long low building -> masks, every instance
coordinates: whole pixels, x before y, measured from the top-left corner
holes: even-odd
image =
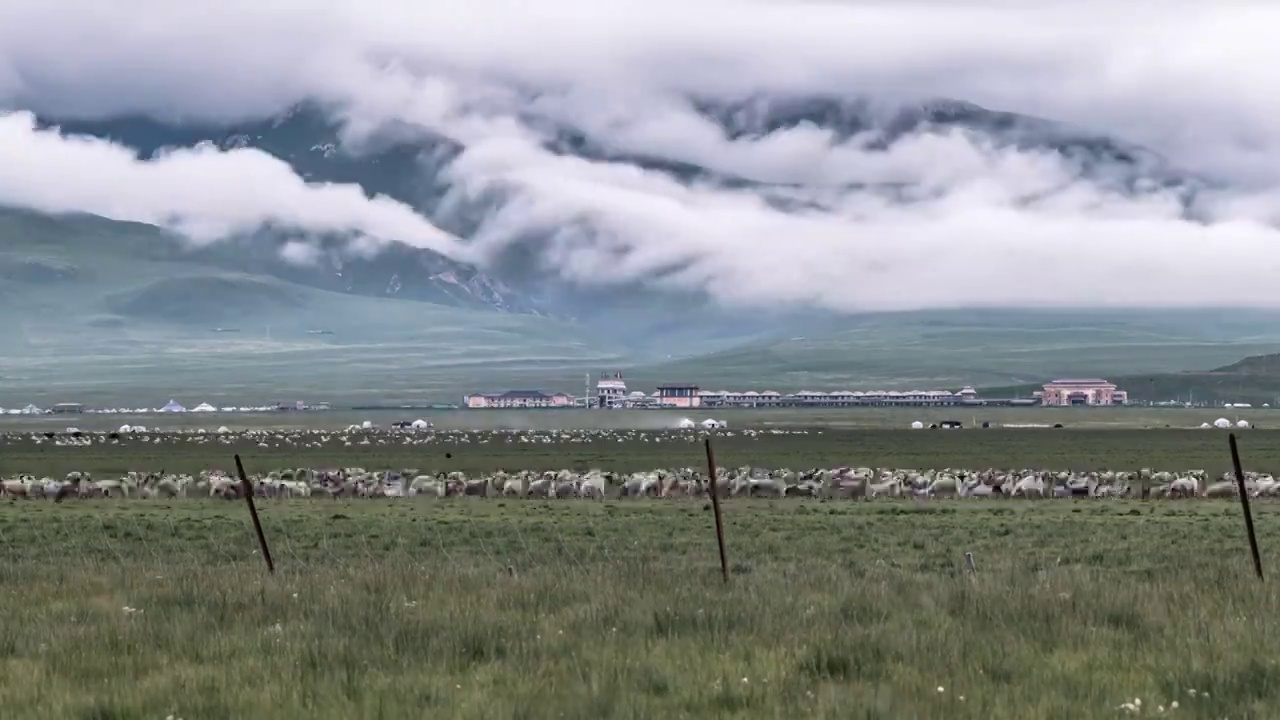
[[[712,407],[826,406],[862,405],[867,406],[983,404],[976,390],[968,385],[958,391],[938,390],[884,391],[879,390],[863,391],[852,390],[822,391],[804,391],[788,394],[784,394],[774,391],[699,391],[699,399],[701,406]]]
[[[803,391],[786,394],[775,391],[748,391],[702,390],[692,383],[662,384],[651,395],[637,390],[628,392],[619,375],[602,377],[595,397],[575,398],[565,393],[545,393],[534,390],[514,390],[498,393],[480,393],[464,396],[464,407],[476,409],[489,408],[551,408],[586,407],[632,409],[743,407],[916,406],[1038,405],[1041,401],[1040,397],[1003,399],[981,398],[972,386],[964,386],[959,391],[941,390],[871,390]],[[606,381],[610,385],[602,390]]]
[[[568,408],[574,406],[574,398],[566,393],[559,392],[547,394],[537,390],[510,390],[505,392],[491,393],[478,393],[464,396],[464,406],[473,409],[506,408]]]

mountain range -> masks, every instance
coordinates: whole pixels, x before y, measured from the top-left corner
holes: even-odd
[[[644,381],[680,380],[782,389],[810,385],[1021,384],[1052,374],[1178,371],[1221,365],[1251,354],[1280,351],[1280,314],[1254,312],[1238,323],[1226,311],[953,311],[848,315],[811,310],[746,311],[720,306],[700,292],[659,289],[638,283],[598,287],[570,283],[520,250],[539,242],[536,232],[482,269],[423,248],[391,243],[375,253],[353,252],[349,236],[307,236],[305,245],[296,231],[268,228],[198,247],[161,228],[88,216],[51,216],[11,207],[0,212],[0,329],[16,339],[0,362],[0,393],[28,392],[41,382],[53,393],[110,393],[112,387],[143,387],[165,368],[165,389],[194,382],[221,396],[352,386],[349,394],[394,398],[455,391],[481,382],[554,383],[576,390],[583,371],[623,367]],[[349,140],[341,109],[305,102],[274,118],[222,125],[134,116],[94,119],[41,117],[41,125],[125,144],[143,158],[208,142],[222,149],[252,147],[281,160],[308,182],[355,183],[368,195],[384,195],[408,204],[439,227],[465,240],[481,229],[494,198],[458,202],[447,168],[466,148],[462,141],[418,128]],[[758,96],[733,101],[697,99],[693,105],[729,139],[758,138],[796,127],[823,128],[839,139],[858,135],[875,150],[928,133],[969,132],[992,146],[1039,150],[1059,157],[1092,183],[1124,194],[1173,193],[1193,216],[1198,193],[1213,181],[1181,172],[1147,149],[1098,133],[953,100],[893,105],[829,96]],[[560,155],[629,165],[685,183],[749,189],[774,207],[803,212],[806,200],[782,185],[653,153],[636,153],[569,117],[530,110],[521,119],[541,131],[545,148]],[[129,357],[129,369],[100,369],[91,382],[72,369],[91,355]],[[911,203],[913,190],[885,182],[845,188]],[[201,354],[227,366],[198,381]]]

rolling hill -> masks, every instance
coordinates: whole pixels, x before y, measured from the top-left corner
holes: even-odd
[[[159,228],[86,216],[52,217],[19,211],[0,211],[0,331],[7,340],[0,358],[0,405],[73,400],[133,404],[176,396],[243,402],[295,397],[343,402],[455,401],[466,390],[532,387],[579,392],[584,374],[620,368],[637,388],[647,389],[661,382],[691,381],[708,388],[789,390],[881,387],[891,389],[977,386],[1026,390],[1054,376],[1101,375],[1126,383],[1140,396],[1174,397],[1193,381],[1223,395],[1269,396],[1269,372],[1222,369],[1195,377],[1180,372],[1222,365],[1243,356],[1280,352],[1280,314],[1257,311],[941,311],[841,317],[817,313],[775,330],[758,330],[780,320],[755,318],[761,325],[715,325],[708,316],[682,323],[680,302],[695,316],[698,306],[685,298],[667,297],[667,313],[651,313],[648,306],[594,311],[618,324],[620,333],[601,333],[591,324],[521,313],[336,291],[182,252]],[[662,336],[643,353],[616,338],[630,330],[638,336]]]
[[[1192,370],[1176,372],[1152,372],[1109,375],[1108,379],[1127,391],[1131,400],[1143,402],[1171,402],[1217,405],[1225,403],[1248,403],[1258,406],[1264,405],[1280,406],[1280,353],[1273,352],[1249,356],[1239,361],[1208,370]],[[1020,394],[1025,395],[1040,387],[1029,385],[986,388],[983,393],[993,396]]]
[[[19,212],[0,212],[0,333],[6,340],[0,363],[0,405],[67,400],[132,404],[154,403],[156,397],[194,393],[211,401],[256,402],[289,398],[351,400],[438,398],[456,401],[456,393],[476,382],[560,374],[562,369],[619,363],[620,352],[569,323],[532,315],[340,293],[267,275],[233,271],[195,256],[169,253],[169,240],[158,229],[88,217],[48,217]]]
[[[821,333],[747,345],[735,349],[632,370],[637,376],[685,380],[730,389],[834,389],[840,387],[898,389],[973,386],[1024,388],[1061,376],[1113,376],[1140,373],[1166,373],[1217,365],[1247,354],[1280,351],[1280,311],[1002,311],[986,310],[874,314],[845,320]]]

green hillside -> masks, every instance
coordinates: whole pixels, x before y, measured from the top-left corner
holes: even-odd
[[[1247,357],[1234,363],[1209,370],[1162,373],[1140,373],[1107,376],[1109,380],[1128,392],[1131,400],[1146,402],[1162,402],[1171,401],[1215,404],[1232,403],[1270,404],[1280,407],[1280,354],[1272,353]],[[1026,394],[1040,387],[1031,385],[986,388],[983,393],[990,396]]]
[[[87,216],[57,217],[0,209],[0,406],[68,401],[134,406],[153,405],[174,396],[185,402],[256,403],[300,398],[341,403],[455,401],[466,391],[513,388],[581,391],[585,373],[623,369],[633,388],[649,391],[658,383],[688,381],[716,389],[959,388],[963,384],[1022,392],[1056,376],[1103,376],[1121,381],[1139,398],[1184,396],[1251,399],[1275,396],[1272,366],[1252,358],[1239,368],[1222,367],[1242,357],[1280,355],[1280,313],[1232,311],[943,311],[812,318],[762,331],[760,327],[724,327],[715,331],[715,343],[737,347],[700,356],[697,327],[671,324],[664,339],[623,344],[586,327],[544,317],[337,292],[268,275],[239,271],[186,254],[176,240],[154,227]],[[642,355],[672,359],[642,366],[629,359]]]
[[[738,349],[631,370],[634,377],[696,382],[705,387],[753,389],[917,388],[956,387],[966,384],[990,387],[1030,387],[1061,376],[1111,376],[1146,373],[1169,373],[1222,365],[1245,355],[1280,352],[1280,313],[1253,311],[1172,310],[1168,311],[945,311],[872,315],[849,320],[844,327],[823,334],[745,346]]]
[[[155,404],[172,396],[241,403],[301,398],[341,401],[431,398],[456,401],[459,390],[478,383],[577,375],[579,369],[620,362],[619,353],[572,325],[546,318],[330,292],[269,277],[232,272],[184,260],[171,239],[155,228],[88,217],[53,218],[26,213],[0,213],[0,335],[6,339],[0,355],[0,407],[29,402],[76,401],[124,405]]]

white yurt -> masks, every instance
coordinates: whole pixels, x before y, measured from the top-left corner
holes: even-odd
[[[191,412],[216,412],[217,408],[213,406],[208,403],[202,403],[191,409]]]
[[[696,426],[696,422],[688,418],[684,418],[679,421],[678,426],[681,429],[694,429]]]
[[[225,426],[221,426],[215,431],[219,434],[226,434],[230,433],[230,429]]]
[[[1236,422],[1236,428],[1250,428],[1250,423],[1246,420],[1240,420]]]
[[[186,412],[185,408],[174,400],[172,398],[166,405],[159,409],[159,412]]]
[[[417,419],[411,423],[411,427],[416,430],[423,430],[428,429],[431,425],[426,421],[422,419]]]
[[[364,420],[361,425],[361,429],[368,430],[374,427],[372,422],[368,420]]]
[[[1228,428],[1232,425],[1231,421],[1225,418],[1219,418],[1214,421],[1213,425],[1218,428]]]
[[[123,433],[127,433],[132,432],[132,426],[128,424],[124,424],[119,428],[118,432]]]
[[[923,422],[919,421],[915,421],[911,423],[911,429],[923,429],[925,426]]]
[[[727,423],[708,418],[701,423],[702,427],[706,429],[717,429],[726,427]]]
[[[1206,422],[1204,422],[1198,427],[1207,429],[1213,427],[1210,423]]]

